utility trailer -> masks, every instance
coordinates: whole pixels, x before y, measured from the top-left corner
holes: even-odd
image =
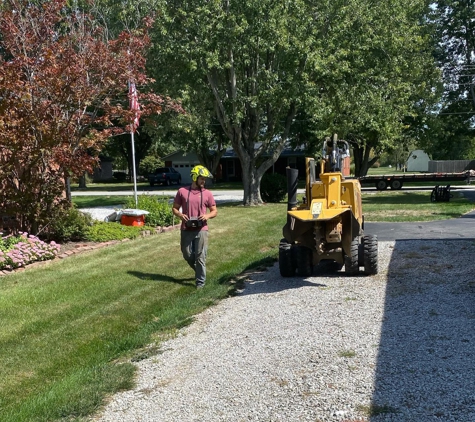
[[[380,191],[385,190],[389,187],[393,190],[398,190],[403,187],[404,183],[423,182],[427,182],[431,183],[434,182],[441,185],[447,184],[447,182],[464,182],[469,183],[475,180],[475,170],[468,170],[460,173],[431,173],[409,174],[374,175],[363,176],[358,178],[362,186],[367,186],[371,185]]]

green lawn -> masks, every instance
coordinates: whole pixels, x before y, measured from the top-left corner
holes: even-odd
[[[384,166],[386,167],[379,166],[381,167],[374,167],[369,169],[367,174],[370,175],[376,175],[395,174],[404,174],[402,170],[398,170],[394,167],[390,167]]]
[[[434,203],[430,202],[430,191],[372,191],[370,192],[363,192],[362,196],[365,221],[387,221],[391,222],[414,221],[426,221],[455,218],[468,212],[475,208],[475,205],[464,198],[460,192],[453,192],[453,198],[448,202],[440,202]],[[134,196],[112,196],[73,196],[73,203],[79,208],[85,208],[105,206],[120,206],[126,203],[127,199]],[[302,195],[299,195],[299,200],[302,201]]]
[[[286,219],[286,203],[247,207],[226,204],[220,205],[218,218],[210,221],[210,240],[207,287],[198,291],[194,288],[193,275],[183,260],[179,248],[179,231],[168,232],[77,255],[0,278],[0,381],[0,421],[5,422],[79,420],[97,411],[108,394],[132,386],[135,367],[129,362],[150,356],[157,351],[161,340],[191,321],[194,315],[232,293],[233,281],[246,269],[267,266],[277,258],[279,242]],[[448,203],[430,203],[428,192],[379,192],[362,195],[367,222],[380,219],[445,218],[457,216],[474,208],[472,204],[461,198],[455,198]]]
[[[128,198],[133,198],[133,195],[128,196],[112,195],[106,195],[102,196],[72,196],[72,202],[79,208],[103,207],[108,206],[123,206],[127,202]]]
[[[475,209],[475,204],[464,198],[460,192],[453,192],[453,198],[448,202],[430,202],[430,191],[399,191],[387,192],[375,191],[373,192],[363,193],[362,198],[365,221],[384,221],[388,222],[417,221],[429,221],[456,218],[474,209]]]
[[[231,287],[230,280],[248,268],[269,264],[276,259],[282,226],[285,222],[286,204],[272,204],[261,207],[220,206],[218,218],[209,222],[211,227],[207,287],[199,291],[194,288],[193,275],[183,260],[179,248],[179,231],[174,231],[132,241],[75,256],[0,278],[0,362],[0,421],[7,422],[70,420],[69,418],[88,415],[100,406],[106,394],[131,386],[134,371],[129,359],[139,359],[153,353],[153,349],[142,348],[190,322],[194,315],[229,294]]]

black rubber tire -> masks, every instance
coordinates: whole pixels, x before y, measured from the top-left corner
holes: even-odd
[[[399,180],[396,179],[391,181],[390,186],[392,190],[400,190],[402,187],[402,182]]]
[[[154,186],[154,182],[150,182],[150,186],[153,187]]]
[[[382,190],[386,190],[388,186],[387,182],[384,180],[378,180],[375,185],[376,189],[382,191]]]
[[[181,177],[180,177],[177,182],[177,185],[181,185]]]
[[[378,243],[376,235],[365,235],[362,240],[364,247],[364,273],[367,275],[374,275],[378,273]]]
[[[282,277],[293,277],[295,274],[296,266],[293,257],[292,245],[285,240],[287,239],[281,239],[279,246],[279,267],[280,273]]]
[[[303,246],[297,246],[295,249],[295,253],[297,272],[299,276],[306,277],[311,276],[313,272],[313,253],[311,249]]]
[[[351,243],[350,250],[350,254],[345,256],[345,273],[348,275],[353,275],[358,274],[359,270],[359,258],[358,260],[359,252],[358,254],[359,246],[359,237],[354,237]]]

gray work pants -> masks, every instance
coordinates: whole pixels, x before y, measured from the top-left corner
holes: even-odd
[[[181,250],[184,258],[190,266],[195,272],[196,285],[204,285],[206,278],[206,259],[208,244],[208,230],[197,230],[193,231],[189,230],[181,230]]]

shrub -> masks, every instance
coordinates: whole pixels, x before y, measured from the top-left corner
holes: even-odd
[[[285,176],[276,173],[272,174],[266,173],[262,176],[260,188],[261,194],[262,199],[266,202],[277,203],[283,201],[287,194],[287,180]]]
[[[173,219],[172,206],[167,199],[162,199],[155,196],[145,194],[138,196],[138,209],[144,210],[149,212],[149,214],[145,216],[145,221],[148,226],[169,226],[173,224]],[[126,208],[135,208],[135,199],[130,197],[125,205]]]
[[[53,241],[49,244],[32,235],[28,235],[28,233],[21,233],[17,236],[10,236],[5,238],[1,238],[0,247],[0,269],[10,270],[25,266],[28,264],[38,261],[43,261],[55,258],[58,254],[60,250],[60,246]]]
[[[88,227],[92,226],[92,217],[88,214],[83,213],[73,207],[64,210],[60,210],[54,217],[47,228],[47,232],[46,235],[48,239],[53,239],[60,242],[71,241],[78,241],[85,240]]]
[[[163,167],[164,163],[160,158],[153,155],[149,155],[144,158],[144,159],[140,161],[139,168],[139,174],[145,176],[149,174],[154,172],[156,168]]]
[[[143,230],[154,229],[150,227],[138,226],[126,226],[119,223],[103,222],[95,221],[92,226],[88,227],[86,237],[87,241],[102,242],[117,240],[122,240],[127,238],[132,239],[137,237]]]
[[[5,252],[9,251],[10,250],[14,247],[14,245],[20,242],[22,238],[20,235],[12,235],[8,236],[2,237],[0,239],[0,251]]]

